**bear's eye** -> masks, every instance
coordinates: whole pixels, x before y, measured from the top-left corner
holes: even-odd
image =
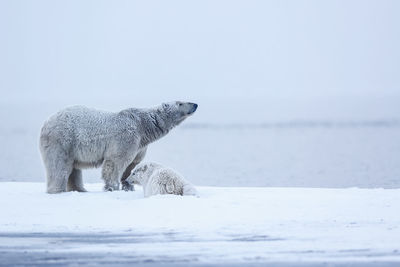
[[[178,103],[179,107],[183,106],[183,103],[179,103],[179,105]]]

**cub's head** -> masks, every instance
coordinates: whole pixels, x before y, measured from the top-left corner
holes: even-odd
[[[150,162],[148,163],[143,163],[136,167],[132,172],[129,178],[128,177],[129,182],[141,185],[146,182],[151,175],[154,171],[155,170],[161,167],[162,166],[156,163]]]
[[[177,101],[173,102],[163,103],[161,106],[161,112],[163,113],[163,117],[168,119],[170,123],[174,125],[174,126],[179,124],[188,117],[192,115],[197,109],[198,105],[194,103],[186,102]]]

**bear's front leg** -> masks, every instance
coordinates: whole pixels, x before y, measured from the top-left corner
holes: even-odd
[[[102,180],[103,178],[105,184],[104,187],[104,191],[110,191],[119,190],[119,171],[118,164],[115,162],[111,160],[105,160],[102,167]]]
[[[129,191],[135,191],[133,182],[127,181],[127,178],[131,175],[131,171],[142,161],[146,154],[147,148],[148,147],[144,147],[138,152],[132,163],[128,165],[128,166],[125,170],[122,176],[121,181],[122,186],[122,190]]]
[[[135,191],[134,185],[132,182],[132,184],[125,180],[121,181],[122,186],[122,190],[127,191]]]
[[[135,161],[131,163],[124,172],[121,179],[122,189],[122,190],[127,191],[133,191],[135,190],[134,187],[133,183],[132,183],[126,180],[130,176],[132,169],[134,169],[138,163],[134,160]]]

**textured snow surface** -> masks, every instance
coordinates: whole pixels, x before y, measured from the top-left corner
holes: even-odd
[[[53,195],[45,194],[45,185],[41,183],[13,182],[1,182],[0,187],[0,238],[1,250],[6,251],[21,248],[25,251],[46,251],[50,249],[54,253],[127,253],[133,257],[156,260],[167,258],[171,260],[209,263],[228,262],[307,261],[350,261],[354,262],[373,261],[400,261],[400,189],[365,189],[267,188],[197,187],[200,197],[166,195],[144,198],[141,187],[137,187],[135,192],[101,192],[102,184],[87,184],[88,193],[73,192]],[[35,234],[43,237],[35,238]]]

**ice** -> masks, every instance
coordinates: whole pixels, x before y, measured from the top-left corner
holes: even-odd
[[[360,189],[356,188],[340,189],[300,188],[198,187],[200,197],[168,195],[161,195],[145,198],[140,187],[134,192],[101,192],[102,184],[87,184],[88,193],[71,192],[53,195],[45,194],[45,183],[3,182],[0,186],[0,204],[2,208],[0,220],[0,239],[4,247],[10,249],[21,241],[27,251],[49,249],[52,240],[59,240],[60,245],[52,249],[53,253],[95,252],[126,253],[146,258],[171,257],[177,261],[193,258],[201,262],[259,262],[275,260],[299,261],[341,261],[400,261],[400,212],[400,189]],[[61,240],[73,238],[77,235],[94,236],[94,241],[85,243],[78,238],[75,245]],[[42,233],[42,238],[32,238],[31,233]],[[23,232],[27,235],[22,239]],[[34,242],[42,244],[37,246]]]

